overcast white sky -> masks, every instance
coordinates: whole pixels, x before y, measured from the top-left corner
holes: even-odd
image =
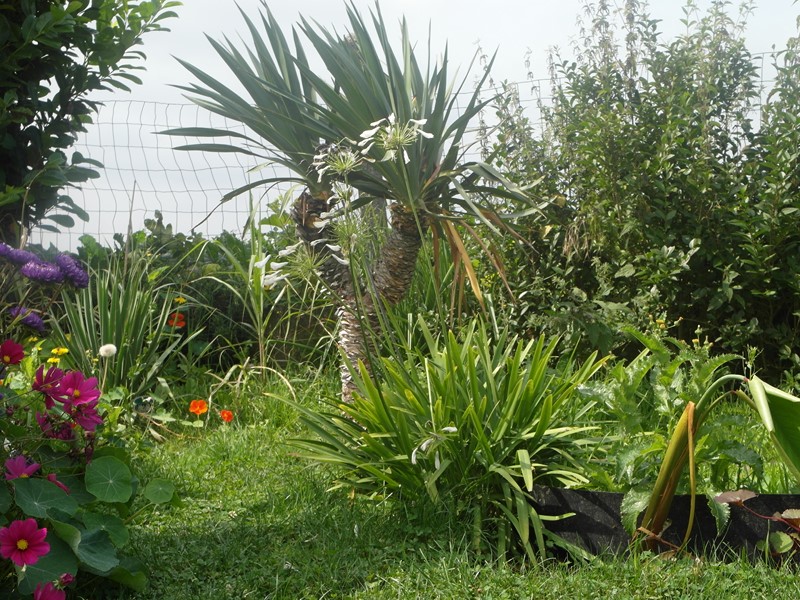
[[[447,41],[453,66],[461,66],[462,75],[479,45],[490,53],[498,49],[498,58],[493,73],[494,81],[526,79],[524,55],[530,48],[532,71],[536,78],[547,78],[547,50],[556,45],[569,57],[570,44],[577,36],[576,18],[582,11],[584,0],[395,0],[390,2],[383,0],[380,8],[391,30],[399,31],[398,22],[404,15],[408,20],[412,38],[422,44],[426,43],[429,24],[434,38],[433,49],[439,54]],[[146,84],[135,89],[129,99],[183,102],[181,93],[169,84],[190,82],[190,75],[174,60],[174,55],[202,67],[218,78],[228,79],[228,71],[210,47],[203,34],[219,39],[224,35],[236,40],[245,28],[235,0],[184,0],[184,6],[178,8],[179,18],[165,22],[172,32],[151,34],[145,41],[143,49],[148,54],[147,71],[142,75]],[[792,0],[760,0],[748,23],[746,33],[750,52],[767,52],[774,46],[782,48],[789,37],[796,34],[796,19],[800,11],[800,3]],[[270,8],[287,33],[301,14],[327,27],[345,30],[345,0],[279,0],[269,2]],[[683,0],[650,0],[650,15],[662,21],[660,28],[665,40],[683,32]],[[255,18],[261,6],[260,0],[239,0],[238,5]],[[355,0],[355,4],[365,15],[375,3],[371,0]],[[700,9],[709,7],[710,0],[695,0]],[[735,14],[737,1],[730,11]],[[123,99],[120,94],[115,94],[114,99]]]

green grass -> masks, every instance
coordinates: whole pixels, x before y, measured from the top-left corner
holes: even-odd
[[[274,415],[255,424],[218,427],[171,440],[140,457],[138,474],[144,479],[159,476],[172,480],[180,491],[181,505],[143,512],[133,523],[130,552],[144,561],[150,572],[150,588],[141,594],[120,589],[84,590],[84,597],[153,600],[211,600],[232,598],[357,598],[361,599],[458,598],[513,599],[620,598],[638,599],[751,597],[800,598],[800,579],[794,570],[738,561],[730,563],[684,560],[672,561],[654,557],[600,560],[578,567],[552,563],[530,567],[493,562],[472,554],[465,524],[449,514],[421,514],[403,511],[399,502],[350,499],[345,492],[325,492],[331,483],[331,472],[294,458],[286,440],[299,433],[297,421],[274,398],[254,398],[253,414]],[[302,401],[312,404],[320,391],[316,390]]]

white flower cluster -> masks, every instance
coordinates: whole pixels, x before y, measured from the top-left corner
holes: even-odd
[[[442,428],[440,433],[433,433],[414,449],[410,458],[411,464],[416,465],[417,463],[417,452],[419,451],[426,452],[434,444],[438,446],[439,443],[447,438],[441,434],[449,433],[453,433],[457,432],[457,428],[453,426],[448,426],[443,428]],[[434,466],[437,470],[441,465],[439,452],[437,449],[434,456]]]
[[[363,161],[363,157],[358,154],[351,146],[344,143],[338,144],[325,144],[314,157],[312,164],[318,175],[318,182],[321,182],[325,173],[333,173],[341,177],[357,169]],[[346,140],[353,146],[356,144],[350,140]]]
[[[281,269],[288,265],[288,262],[282,262],[272,261],[270,254],[260,260],[253,263],[253,268],[261,269],[265,270],[262,276],[261,283],[262,287],[266,289],[270,289],[278,283],[287,279],[288,275],[285,273],[281,273]],[[290,255],[300,247],[301,242],[288,247],[278,253],[278,257],[282,258]]]
[[[420,129],[427,123],[427,119],[411,119],[405,123],[398,123],[394,114],[369,124],[371,128],[362,133],[358,145],[362,154],[367,156],[372,147],[376,146],[385,152],[380,162],[392,160],[401,152],[405,162],[408,163],[410,159],[406,151],[406,147],[413,143],[419,136],[432,139],[433,135]]]
[[[410,119],[405,123],[398,123],[394,112],[388,116],[371,123],[370,128],[362,132],[358,141],[346,138],[338,143],[331,143],[320,146],[313,159],[312,166],[318,175],[318,182],[321,182],[326,173],[342,177],[360,168],[364,162],[375,162],[375,159],[368,155],[374,146],[385,152],[379,162],[390,161],[401,155],[407,164],[410,160],[406,148],[416,141],[418,137],[433,138],[432,134],[423,130],[422,126],[427,123],[427,119]]]

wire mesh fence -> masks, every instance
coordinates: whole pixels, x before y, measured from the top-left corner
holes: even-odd
[[[198,140],[158,134],[169,129],[192,127],[213,127],[246,133],[243,124],[228,120],[190,103],[183,104],[120,100],[105,102],[87,131],[73,149],[104,164],[99,177],[69,191],[75,202],[89,214],[89,222],[78,221],[74,227],[59,233],[32,231],[31,241],[45,245],[53,244],[62,250],[76,250],[82,235],[89,234],[104,244],[110,244],[114,234],[143,229],[145,220],[160,212],[165,224],[171,224],[175,232],[190,233],[194,231],[209,237],[225,231],[242,233],[251,211],[251,203],[264,208],[265,202],[289,191],[291,184],[277,185],[268,189],[257,189],[219,205],[225,194],[254,180],[282,175],[282,167],[259,163],[254,157],[232,153],[186,152],[174,148]],[[542,128],[541,109],[551,104],[551,81],[546,78],[509,84],[535,131]],[[753,55],[759,71],[762,102],[773,81],[771,53]],[[468,151],[475,157],[481,150],[476,142]],[[485,117],[491,127],[493,116],[492,111],[487,109]],[[757,110],[753,117],[755,126],[760,122]],[[471,139],[477,140],[477,123]],[[497,90],[485,90],[487,96]]]

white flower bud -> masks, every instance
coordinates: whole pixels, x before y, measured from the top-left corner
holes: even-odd
[[[98,352],[101,357],[105,358],[109,358],[114,356],[117,352],[117,347],[113,344],[105,344],[100,347]]]

